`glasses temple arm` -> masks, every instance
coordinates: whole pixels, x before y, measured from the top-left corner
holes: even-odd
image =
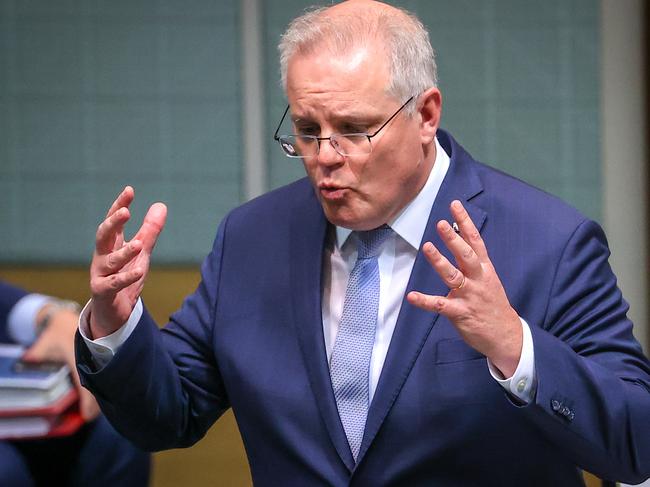
[[[278,141],[279,140],[278,133],[285,118],[287,113],[288,113],[290,107],[288,104],[277,127],[275,131],[273,136],[274,140]]]
[[[375,136],[391,121],[412,101],[415,97],[416,96],[411,96],[396,112],[377,129],[373,134],[367,136],[371,138]]]

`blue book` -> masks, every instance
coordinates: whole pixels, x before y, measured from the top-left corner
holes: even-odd
[[[58,400],[71,390],[73,386],[70,377],[70,371],[67,365],[60,363],[26,363],[21,360],[24,350],[22,346],[8,345],[0,345],[0,411],[7,410],[26,409],[46,407]]]

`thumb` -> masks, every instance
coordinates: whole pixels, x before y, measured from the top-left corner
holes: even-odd
[[[159,235],[164,227],[167,215],[167,208],[165,204],[159,202],[152,204],[144,218],[143,224],[137,233],[134,239],[140,240],[143,244],[143,250],[148,253],[151,253]]]

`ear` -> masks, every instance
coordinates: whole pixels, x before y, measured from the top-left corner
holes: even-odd
[[[438,128],[441,115],[442,105],[442,95],[438,88],[430,88],[421,94],[418,100],[418,111],[421,117],[420,126],[421,141],[423,145],[430,145],[434,139]]]

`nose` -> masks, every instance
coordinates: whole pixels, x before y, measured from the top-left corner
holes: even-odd
[[[317,155],[319,164],[330,166],[343,163],[345,158],[337,152],[331,139],[320,141],[320,144],[318,156]]]

